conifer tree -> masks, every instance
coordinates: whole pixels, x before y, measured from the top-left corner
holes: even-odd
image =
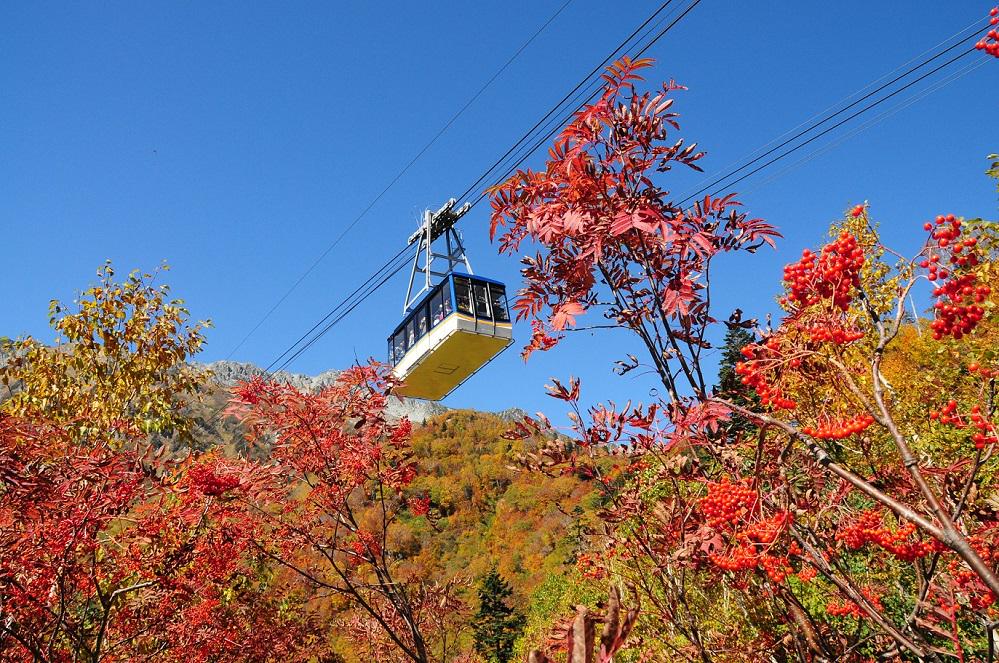
[[[732,326],[726,331],[718,373],[719,381],[717,392],[733,399],[744,398],[749,391],[735,372],[735,364],[743,360],[741,353],[742,349],[747,345],[754,342],[754,335],[749,331],[739,326]]]
[[[513,592],[508,582],[503,579],[494,565],[488,574],[482,579],[479,590],[480,606],[473,623],[476,652],[492,663],[507,663],[513,659],[513,646],[524,626],[524,617],[516,613],[507,601]]]
[[[717,393],[721,397],[742,407],[751,408],[758,406],[758,398],[753,390],[742,383],[740,376],[735,373],[736,364],[744,359],[741,353],[743,348],[755,341],[754,334],[741,326],[731,325],[727,330],[722,348],[722,356],[719,363]],[[739,415],[734,415],[724,430],[731,436],[745,433],[754,428],[753,424]]]

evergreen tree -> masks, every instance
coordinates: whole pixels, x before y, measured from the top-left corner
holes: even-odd
[[[747,345],[755,341],[755,337],[751,332],[741,326],[731,325],[725,336],[719,368],[716,392],[719,396],[748,409],[754,409],[759,406],[758,397],[755,392],[742,383],[740,376],[735,373],[736,364],[744,359],[741,353],[742,349]],[[734,415],[728,425],[723,427],[729,436],[734,436],[747,433],[755,428],[751,422],[738,415]]]
[[[502,578],[494,564],[490,572],[481,580],[479,591],[480,607],[473,621],[475,651],[489,661],[495,663],[508,663],[513,658],[513,646],[524,626],[524,619],[522,615],[517,614],[507,601],[512,594],[511,586]]]

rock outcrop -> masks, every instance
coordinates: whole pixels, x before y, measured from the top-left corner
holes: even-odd
[[[387,410],[389,417],[398,418],[406,416],[415,423],[423,423],[430,418],[447,411],[446,407],[435,402],[406,398],[401,399],[391,399]],[[216,361],[205,366],[212,374],[213,381],[220,386],[229,387],[238,382],[251,379],[265,374],[261,368],[252,364],[228,361]],[[327,370],[315,376],[309,376],[281,371],[270,376],[272,379],[287,383],[299,389],[312,391],[321,389],[333,383],[339,374],[337,370]]]

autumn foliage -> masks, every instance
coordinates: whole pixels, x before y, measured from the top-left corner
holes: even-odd
[[[502,251],[514,253],[529,239],[543,250],[524,258],[524,284],[514,308],[535,330],[524,354],[553,349],[584,314],[599,316],[637,335],[648,354],[616,362],[620,372],[651,368],[666,391],[649,405],[581,407],[579,380],[554,381],[548,392],[570,405],[577,448],[553,448],[534,470],[575,472],[604,454],[624,454],[629,464],[620,474],[602,476],[609,502],[602,556],[583,559],[586,573],[621,578],[639,589],[647,615],[644,655],[700,660],[782,659],[845,660],[890,657],[982,659],[993,656],[999,524],[989,496],[994,488],[994,350],[995,226],[945,213],[924,224],[922,249],[907,258],[884,244],[865,204],[853,206],[827,243],[784,268],[783,316],[776,328],[760,327],[732,371],[752,398],[716,391],[709,381],[706,356],[722,324],[711,309],[712,265],[726,253],[756,250],[779,236],[772,227],[739,211],[734,196],[706,197],[687,209],[672,202],[656,176],[677,164],[693,167],[703,155],[668,134],[678,128],[671,95],[682,88],[671,82],[654,94],[637,90],[638,72],[650,63],[623,59],[608,71],[604,96],[576,116],[556,140],[544,171],[523,171],[493,189],[493,223]],[[912,320],[910,304],[921,283],[930,283],[930,320]],[[510,436],[522,439],[551,431],[544,417],[520,421]],[[714,621],[720,612],[739,626],[734,638]],[[746,328],[737,311],[725,324]],[[751,425],[730,428],[734,416]]]
[[[463,607],[450,586],[424,582],[401,562],[392,547],[401,535],[400,515],[426,516],[429,507],[420,497],[406,498],[404,491],[417,475],[411,448],[412,427],[407,419],[389,424],[384,413],[391,390],[398,383],[387,367],[374,364],[347,369],[332,386],[317,393],[305,393],[286,385],[256,379],[237,388],[229,411],[245,424],[251,443],[268,444],[274,472],[290,485],[287,499],[255,501],[250,505],[266,527],[268,536],[253,543],[259,551],[279,566],[295,574],[313,590],[336,593],[355,604],[360,611],[345,624],[351,629],[372,629],[377,637],[366,640],[385,643],[377,651],[380,660],[394,660],[397,651],[406,660],[423,661],[443,659],[442,651],[432,651],[433,647],[447,648],[437,629],[449,616],[457,618]]]
[[[258,528],[229,497],[265,489],[252,473],[210,452],[200,457],[170,458],[163,438],[155,442],[146,431],[185,428],[178,400],[197,380],[183,360],[201,345],[199,326],[189,327],[181,303],[167,301],[167,289],[149,286],[151,275],[131,274],[123,285],[114,284],[110,266],[101,269],[101,284],[82,294],[77,310],[56,318],[54,326],[65,335],[66,344],[48,348],[29,339],[10,343],[3,349],[13,355],[1,374],[12,395],[0,407],[0,623],[3,661],[130,661],[153,655],[159,660],[291,660],[299,639],[309,640],[305,623],[278,612],[279,594],[269,594],[250,543]],[[54,316],[64,311],[61,305],[53,303]]]
[[[499,562],[521,593],[541,582],[544,563],[560,570],[582,542],[565,531],[575,514],[548,514],[551,498],[576,510],[589,487],[574,480],[538,482],[515,477],[508,467],[502,420],[476,413],[452,413],[416,434],[407,419],[389,419],[384,412],[397,382],[385,366],[370,364],[347,369],[327,388],[314,392],[259,378],[236,386],[231,394],[220,394],[188,360],[202,345],[201,326],[188,323],[187,312],[151,274],[132,273],[121,284],[107,265],[97,285],[84,292],[72,308],[53,302],[53,325],[63,336],[51,347],[30,339],[4,342],[6,391],[0,414],[0,661],[138,660],[259,661],[439,661],[475,658],[470,623],[475,578]],[[228,402],[228,419],[241,425],[239,439],[221,444],[222,414],[200,400]],[[483,555],[483,540],[488,536],[499,555]],[[485,525],[496,511],[517,514]],[[534,538],[519,534],[524,523],[534,527]],[[550,551],[549,541],[566,538]]]
[[[650,173],[667,171],[677,165],[695,168],[704,154],[682,140],[669,141],[670,131],[678,129],[671,94],[683,88],[670,81],[655,93],[638,93],[633,85],[649,62],[624,59],[606,73],[607,87],[599,100],[578,113],[552,146],[547,171],[522,171],[493,189],[491,234],[502,229],[498,242],[503,252],[516,252],[528,236],[547,251],[523,258],[526,283],[514,305],[520,319],[531,319],[533,334],[524,354],[551,348],[579,315],[596,304],[600,282],[611,284],[615,299],[607,312],[620,323],[638,332],[648,347],[660,345],[697,355],[703,339],[698,336],[707,316],[703,279],[714,256],[731,251],[754,251],[764,244],[772,244],[776,232],[770,225],[741,213],[732,197],[702,199],[690,210],[679,209],[650,179]],[[690,320],[690,336],[656,336],[654,311],[662,311],[672,318]]]
[[[606,357],[617,373],[654,376],[649,403],[586,403],[579,378],[552,379],[548,393],[569,408],[570,427],[558,430],[543,414],[520,417],[510,426],[496,417],[452,410],[419,429],[387,412],[399,383],[390,368],[373,361],[346,369],[324,389],[306,390],[260,376],[222,395],[190,360],[204,344],[204,329],[152,274],[132,273],[119,282],[109,263],[72,306],[51,302],[55,344],[24,338],[0,344],[0,662],[178,661],[473,662],[520,659],[542,662],[994,660],[999,619],[999,474],[996,385],[999,374],[999,224],[946,211],[913,222],[907,235],[887,242],[868,203],[852,203],[818,246],[803,249],[772,286],[776,314],[764,322],[713,306],[721,261],[777,246],[778,229],[744,211],[734,193],[678,204],[667,188],[673,168],[699,169],[705,154],[679,136],[676,82],[645,92],[642,76],[652,61],[623,58],[607,69],[602,96],[576,113],[552,145],[544,169],[522,171],[491,189],[491,232],[502,252],[522,259],[524,281],[513,309],[532,329],[522,355],[555,350],[590,320],[631,333],[645,354]],[[994,29],[977,48],[997,56]],[[234,440],[222,441],[220,421],[239,428]],[[206,417],[206,397],[226,401]]]

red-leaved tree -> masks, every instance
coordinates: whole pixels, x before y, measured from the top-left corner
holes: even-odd
[[[345,370],[332,386],[311,394],[287,385],[257,379],[237,387],[229,411],[242,421],[253,441],[269,446],[273,470],[286,487],[281,498],[252,501],[252,507],[266,528],[266,536],[254,541],[259,552],[302,579],[318,595],[334,596],[348,612],[337,621],[358,651],[369,649],[382,660],[442,661],[450,646],[449,617],[458,617],[463,609],[454,592],[454,585],[438,585],[425,581],[394,548],[405,526],[399,517],[408,511],[417,517],[426,514],[426,503],[420,499],[406,500],[402,492],[416,476],[417,468],[410,448],[411,424],[406,418],[394,423],[387,421],[384,408],[397,381],[386,366],[371,364]]]
[[[658,374],[666,393],[649,406],[579,406],[579,381],[553,382],[550,395],[572,404],[577,446],[551,445],[545,467],[579,468],[589,454],[626,453],[631,464],[608,490],[610,532],[596,566],[624,576],[643,592],[646,609],[658,613],[664,649],[689,660],[740,659],[749,641],[753,654],[833,660],[903,655],[927,658],[993,653],[993,604],[999,588],[992,551],[997,522],[975,494],[992,486],[994,387],[991,365],[973,376],[940,369],[932,378],[955,398],[933,404],[920,419],[911,410],[928,395],[885,378],[886,357],[901,365],[911,348],[897,339],[926,327],[927,341],[952,357],[985,356],[978,325],[989,318],[994,251],[986,225],[965,226],[951,215],[928,224],[929,240],[916,258],[905,258],[884,247],[862,204],[841,224],[831,242],[785,270],[784,318],[776,330],[762,329],[736,370],[746,388],[754,390],[760,406],[738,405],[714,395],[705,360],[719,325],[711,308],[712,264],[725,253],[754,251],[778,237],[772,226],[739,212],[733,196],[703,198],[686,209],[672,202],[657,178],[676,163],[693,167],[703,155],[668,134],[677,127],[671,94],[680,88],[671,82],[655,93],[641,92],[634,86],[647,62],[623,59],[609,69],[602,98],[577,114],[555,142],[544,171],[523,171],[492,190],[492,227],[504,252],[515,253],[528,238],[543,250],[523,258],[525,283],[515,305],[519,318],[531,320],[533,333],[524,355],[555,347],[580,316],[598,314],[635,334],[647,350],[644,363],[635,358],[618,362],[620,373],[645,365]],[[922,278],[934,283],[934,321],[914,323],[906,314],[912,288]],[[725,609],[746,627],[736,639],[710,625],[715,612]],[[930,435],[940,424],[966,432],[973,444],[958,447]],[[547,428],[547,421],[527,418],[510,434],[525,437]],[[747,429],[723,425],[735,414],[754,424]],[[753,326],[733,315],[730,326]],[[730,597],[742,603],[733,613]]]
[[[274,591],[250,542],[259,534],[257,525],[233,496],[258,495],[270,485],[266,471],[213,453],[197,456],[171,454],[165,441],[144,431],[184,426],[184,391],[195,379],[183,360],[200,346],[200,332],[186,325],[186,311],[165,299],[165,289],[151,287],[145,277],[133,273],[125,284],[114,284],[110,267],[101,270],[102,284],[81,296],[78,312],[66,313],[55,303],[53,324],[70,342],[53,348],[26,339],[3,346],[10,353],[0,373],[10,392],[0,406],[0,660],[44,662],[81,661],[299,661],[313,641],[308,623],[278,608],[290,598]]]

